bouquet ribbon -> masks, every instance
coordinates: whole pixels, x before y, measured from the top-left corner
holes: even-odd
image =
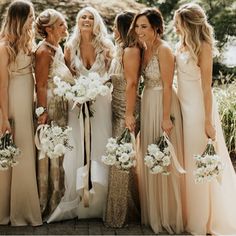
[[[170,153],[172,157],[173,163],[177,171],[182,174],[185,174],[186,172],[182,167],[179,162],[176,156],[174,147],[173,146],[169,140],[168,136],[167,136],[166,132],[163,132],[163,134],[164,138],[168,145]]]
[[[38,126],[35,134],[35,144],[37,148],[37,149],[41,151],[39,155],[39,160],[43,159],[46,153],[42,150],[41,145],[41,140],[44,138],[45,134],[44,135],[46,128],[47,130],[47,125],[43,124],[42,124]]]
[[[91,146],[90,139],[90,120],[88,107],[86,102],[83,104],[84,108],[84,117],[83,115],[84,123],[84,129],[85,147],[85,153],[86,165],[84,166],[85,168],[85,172],[83,175],[83,197],[84,207],[89,207],[89,183],[90,159],[90,150]]]

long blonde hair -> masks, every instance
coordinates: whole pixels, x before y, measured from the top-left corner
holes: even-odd
[[[33,11],[33,6],[31,2],[24,0],[17,0],[10,4],[5,16],[0,34],[0,40],[4,39],[6,42],[6,48],[9,55],[9,63],[14,62],[19,51],[23,50],[24,53],[29,54],[31,53],[33,45],[33,41],[34,35],[32,28],[26,27],[26,22],[30,13],[31,8]]]
[[[190,52],[196,62],[198,60],[201,50],[201,46],[202,42],[206,42],[212,46],[212,50],[215,51],[215,46],[214,31],[212,26],[208,23],[206,15],[203,9],[198,5],[193,3],[188,3],[190,4],[185,4],[181,6],[178,10],[176,10],[175,14],[178,18],[180,23],[180,27],[179,29],[181,32],[181,46],[186,46]]]
[[[74,28],[73,32],[66,45],[70,50],[71,56],[71,67],[74,68],[75,64],[74,60],[78,46],[80,43],[81,38],[81,34],[79,29],[78,26],[78,22],[80,18],[86,11],[92,14],[94,16],[93,37],[94,35],[93,41],[93,45],[95,49],[96,53],[97,53],[104,50],[104,49],[108,51],[109,52],[107,60],[109,61],[112,59],[113,55],[113,50],[114,50],[112,41],[109,37],[106,26],[105,25],[102,18],[96,9],[92,7],[85,7],[78,12],[76,19],[76,24]]]

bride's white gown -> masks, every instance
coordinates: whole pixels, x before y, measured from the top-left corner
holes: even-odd
[[[93,117],[90,118],[91,126],[91,153],[90,172],[84,165],[84,122],[82,113],[78,119],[79,112],[81,112],[77,106],[72,110],[72,103],[69,104],[69,118],[68,125],[73,128],[70,137],[70,144],[74,147],[72,151],[67,153],[64,158],[63,166],[65,171],[65,194],[57,208],[48,220],[48,223],[54,221],[58,221],[66,219],[71,219],[75,217],[82,218],[102,218],[104,215],[107,197],[108,175],[108,167],[101,162],[101,157],[105,152],[105,148],[108,138],[112,136],[111,109],[111,92],[110,95],[97,97],[95,102],[91,107],[95,111]],[[81,60],[80,61],[79,51],[76,52],[75,63],[76,71],[81,75],[87,75],[91,72],[97,72],[102,77],[106,74],[105,59],[102,53],[98,53],[95,62],[89,70],[85,68]],[[84,177],[89,176],[92,185],[89,191],[89,207],[84,207]]]
[[[178,77],[178,95],[181,106],[183,118],[185,167],[187,172],[186,177],[186,194],[187,220],[187,231],[193,234],[202,235],[208,233],[220,235],[225,235],[227,234],[236,235],[236,176],[226,147],[218,114],[216,102],[213,102],[213,119],[216,130],[216,143],[215,145],[217,153],[222,159],[225,165],[221,185],[215,179],[212,183],[196,184],[194,181],[193,171],[195,168],[195,163],[193,157],[194,154],[202,154],[206,146],[207,140],[204,130],[204,103],[201,85],[201,76],[200,69],[188,52],[180,52],[176,54]]]

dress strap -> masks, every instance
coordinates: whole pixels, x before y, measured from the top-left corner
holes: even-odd
[[[58,47],[57,47],[44,40],[43,43],[44,43],[48,46],[52,48],[56,51],[60,48]]]

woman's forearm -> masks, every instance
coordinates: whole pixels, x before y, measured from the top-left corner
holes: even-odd
[[[2,119],[5,120],[9,118],[9,102],[8,93],[8,89],[4,88],[6,89],[1,89],[0,94],[1,94],[0,97],[0,108],[2,111]]]
[[[39,107],[41,106],[43,107],[47,107],[47,86],[45,85],[43,86],[38,86],[37,89],[37,102],[38,100],[37,104],[38,102],[37,106]]]
[[[167,120],[170,119],[171,102],[172,96],[172,87],[170,86],[164,85],[163,90],[163,120]]]
[[[203,89],[203,96],[204,102],[205,118],[205,122],[208,122],[212,124],[212,92],[211,88],[206,88],[208,89]]]
[[[126,110],[125,115],[128,116],[133,115],[135,111],[136,102],[137,90],[137,83],[133,81],[127,81],[126,90]]]

